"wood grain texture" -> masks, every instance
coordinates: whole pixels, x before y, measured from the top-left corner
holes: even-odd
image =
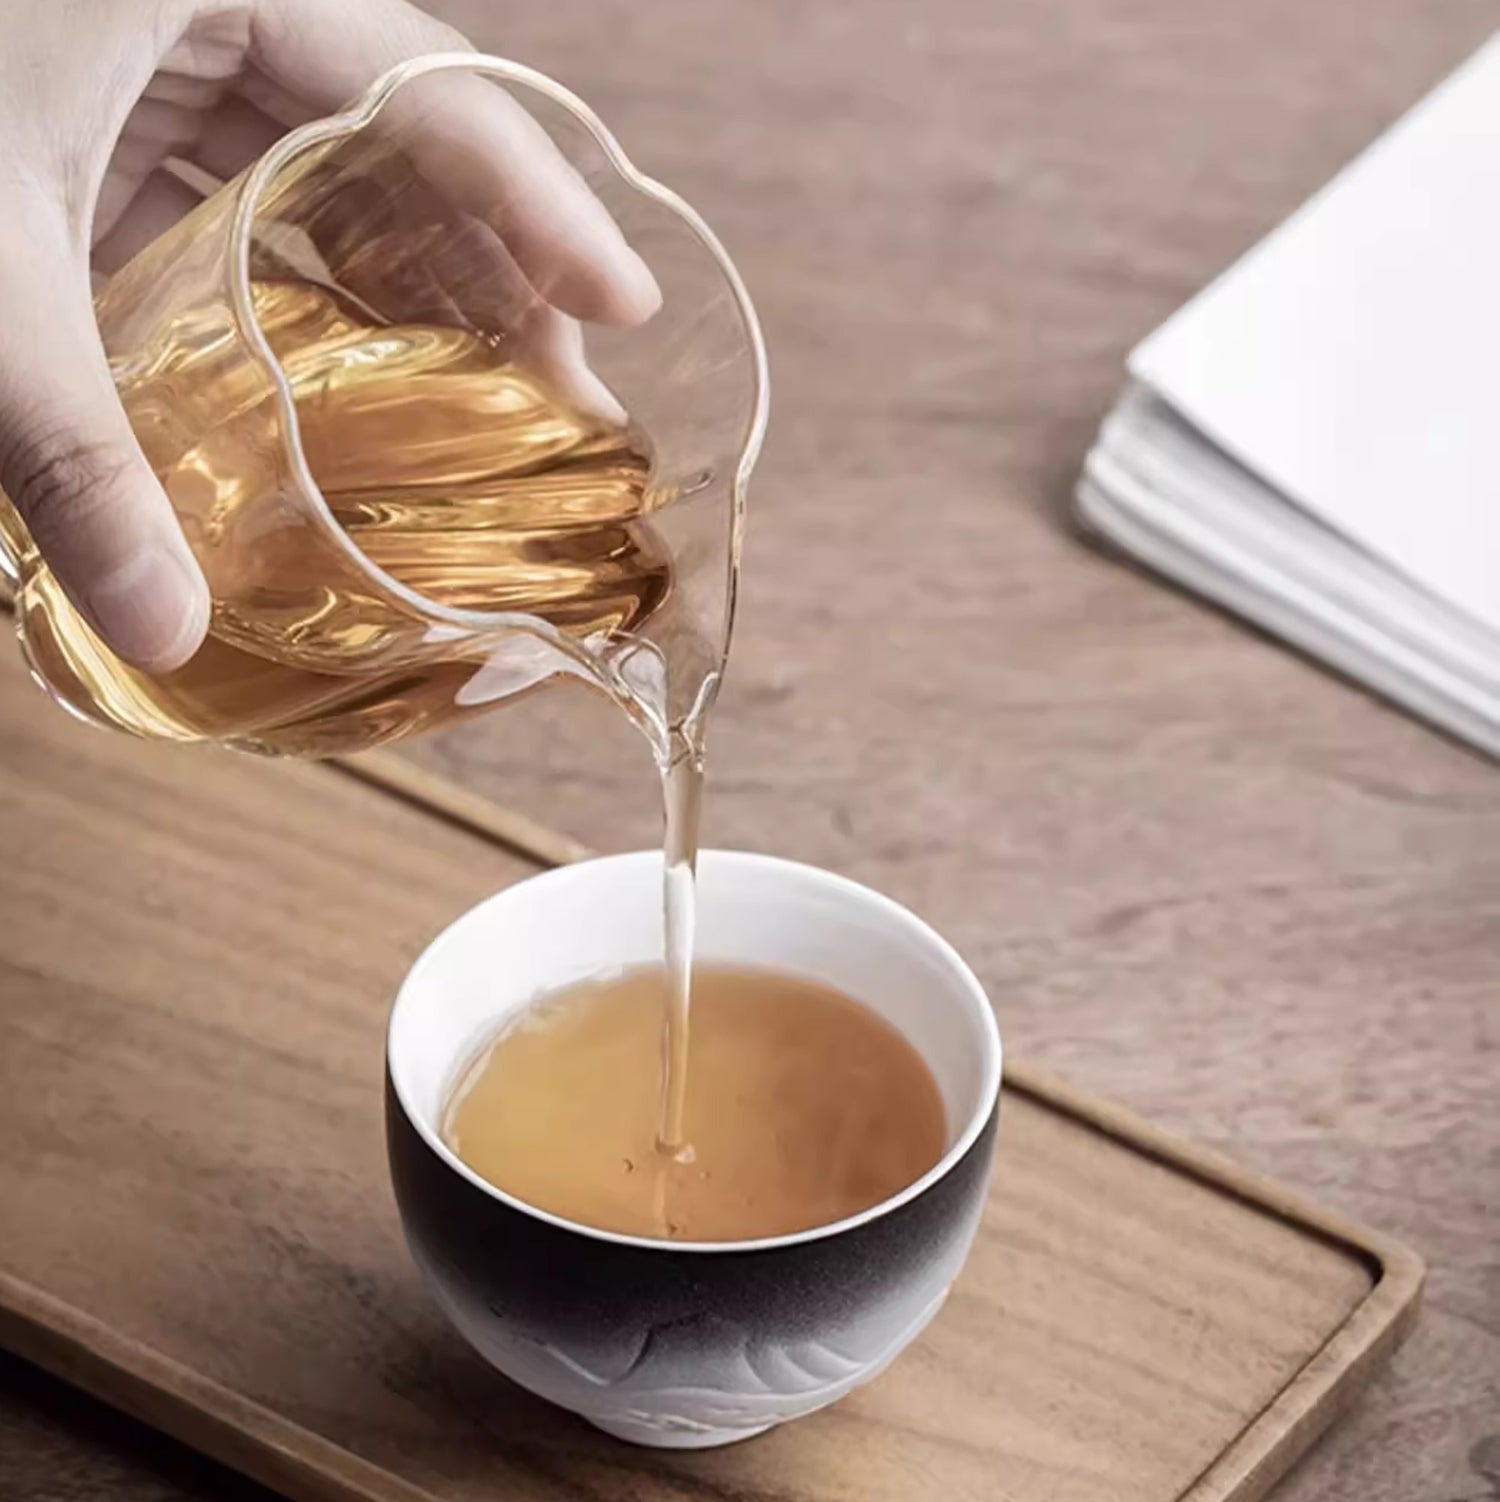
[[[1500,23],[1492,0],[1051,0],[716,4],[590,0],[584,9],[449,2],[444,9],[488,44],[551,70],[595,103],[642,165],[681,189],[724,235],[763,314],[773,369],[767,452],[753,484],[740,629],[712,748],[705,822],[709,840],[804,857],[889,889],[950,935],[992,990],[1013,1049],[1412,1242],[1432,1266],[1422,1326],[1358,1411],[1282,1489],[1286,1502],[1453,1502],[1500,1494],[1500,787],[1496,769],[1242,627],[1077,544],[1064,517],[1074,477],[1134,342],[1307,196]],[[658,837],[646,756],[600,706],[561,692],[410,752],[463,782],[598,844],[640,846]]]
[[[1355,1413],[1280,1489],[1285,1502],[1477,1502],[1500,1493],[1500,1135],[1496,1102],[1500,793],[1494,770],[1237,626],[1077,546],[1062,518],[1071,481],[1132,343],[1291,208],[1477,44],[1500,19],[1491,0],[1049,0],[727,4],[720,0],[583,0],[572,6],[449,0],[439,8],[487,46],[549,69],[596,103],[638,160],[700,205],[735,252],[765,318],[775,377],[771,439],[753,491],[744,614],[711,764],[710,837],[816,859],[885,887],[923,910],[956,939],[994,992],[1015,1048],[1416,1243],[1432,1266],[1421,1327]],[[582,838],[620,846],[656,838],[646,757],[607,715],[559,694],[413,754]],[[34,1399],[22,1368],[0,1371],[0,1496],[20,1502],[149,1501],[228,1494],[62,1396]]]
[[[129,743],[29,709],[31,689],[14,663],[0,671],[0,814],[19,859],[0,874],[8,941],[0,965],[0,1204],[19,1208],[0,1247],[0,1344],[304,1502],[478,1502],[487,1497],[796,1498],[800,1502],[1074,1498],[1079,1502],[1219,1502],[1257,1497],[1400,1333],[1421,1277],[1415,1259],[1053,1080],[1010,1072],[995,1193],[970,1262],[941,1317],[891,1372],[845,1404],[751,1444],[695,1455],[624,1447],[510,1386],[469,1353],[422,1296],[402,1248],[384,1172],[378,1084],[386,1000],[419,944],[445,916],[521,870],[483,837],[327,769],[263,764]],[[35,1415],[14,1470],[36,1496],[56,1473],[28,1470]]]

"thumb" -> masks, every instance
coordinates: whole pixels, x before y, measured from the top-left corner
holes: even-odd
[[[208,590],[165,495],[141,452],[112,383],[92,310],[87,268],[64,234],[37,234],[36,204],[20,214],[20,232],[0,237],[0,297],[7,311],[0,323],[0,487],[21,515],[43,557],[74,604],[113,651],[141,669],[158,673],[183,665],[206,636],[210,605]]]

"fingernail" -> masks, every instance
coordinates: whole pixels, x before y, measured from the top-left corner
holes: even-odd
[[[643,323],[655,314],[661,306],[663,297],[659,284],[646,262],[632,247],[622,241],[620,246],[616,276],[622,296],[628,308],[631,323]]]
[[[193,655],[206,633],[210,611],[209,593],[201,576],[176,549],[162,545],[142,551],[99,581],[87,593],[84,606],[97,632],[118,655],[147,672],[164,672],[180,666]]]
[[[607,321],[629,326],[645,322],[660,308],[663,300],[661,289],[648,264],[628,242],[620,226],[604,204],[580,182],[576,204],[581,216],[581,247],[586,262],[592,262],[596,274],[601,273],[608,284],[611,305],[604,311]]]
[[[662,305],[663,297],[659,284],[645,260],[631,247],[605,208],[590,195],[580,224],[550,247],[550,264],[538,278],[533,269],[532,282],[539,294],[562,310],[590,321],[632,328],[649,320]],[[571,253],[557,256],[558,242]]]

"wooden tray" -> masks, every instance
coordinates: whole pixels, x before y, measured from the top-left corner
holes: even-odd
[[[471,1355],[424,1300],[404,1253],[384,1172],[379,1090],[384,1011],[403,970],[428,937],[465,905],[532,868],[501,841],[565,857],[575,850],[458,792],[376,762],[363,775],[145,746],[86,730],[43,708],[6,653],[0,673],[0,811],[9,851],[0,875],[6,941],[0,997],[0,1343],[302,1502],[600,1498],[661,1502],[1161,1501],[1257,1498],[1350,1399],[1409,1322],[1423,1275],[1413,1254],[1029,1068],[1009,1068],[994,1198],[970,1264],[943,1313],[919,1343],[867,1391],[812,1419],[718,1453],[661,1453],[625,1447],[508,1385]]]

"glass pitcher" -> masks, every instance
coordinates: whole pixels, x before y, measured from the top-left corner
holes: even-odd
[[[209,639],[181,670],[150,677],[115,658],[67,601],[10,504],[0,497],[0,537],[25,653],[35,676],[60,704],[91,721],[152,738],[214,741],[263,753],[325,755],[367,748],[478,712],[562,673],[579,676],[623,702],[654,736],[703,712],[715,692],[732,620],[745,491],[767,418],[766,357],[754,312],[739,276],[711,231],[683,200],[636,170],[589,108],[552,80],[512,62],[466,53],[421,58],[393,69],[343,113],[299,127],[121,270],[96,299],[96,314],[114,380],[138,440],[167,493],[213,596]],[[541,129],[655,275],[662,305],[638,328],[581,325],[558,310],[519,268],[528,227],[513,191]]]

